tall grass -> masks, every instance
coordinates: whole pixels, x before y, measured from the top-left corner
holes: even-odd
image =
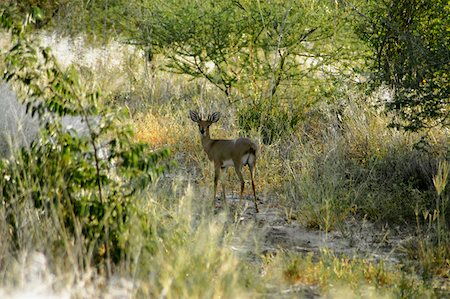
[[[350,294],[355,298],[362,296],[369,298],[424,297],[433,296],[433,290],[420,279],[398,267],[375,261],[335,255],[329,251],[313,254],[299,254],[279,250],[276,254],[264,255],[253,249],[258,259],[235,250],[248,247],[248,240],[255,240],[254,248],[258,247],[259,237],[254,234],[251,226],[234,225],[226,212],[214,213],[209,202],[204,200],[204,191],[188,186],[172,185],[173,190],[184,190],[182,195],[175,198],[167,193],[158,182],[146,192],[134,198],[135,210],[129,215],[130,221],[122,236],[128,240],[127,254],[113,266],[113,275],[109,276],[92,264],[93,256],[88,256],[81,236],[70,237],[57,221],[60,210],[50,206],[49,211],[55,216],[37,221],[32,216],[35,212],[35,207],[21,207],[23,221],[27,223],[18,230],[20,248],[12,248],[10,243],[3,242],[0,246],[2,283],[0,290],[9,297],[27,294],[34,296],[72,298],[101,298],[119,296],[141,298],[163,297],[172,298],[240,298],[281,297],[294,298],[323,294],[335,299]],[[8,222],[2,218],[2,228],[8,227]]]
[[[377,222],[402,223],[415,223],[415,209],[421,210],[430,208],[434,201],[434,190],[432,180],[439,160],[446,155],[445,150],[436,155],[433,150],[438,149],[448,136],[440,135],[437,142],[428,145],[428,151],[415,147],[422,139],[420,134],[406,134],[388,128],[388,118],[365,104],[366,99],[361,96],[345,101],[345,108],[340,115],[331,115],[326,109],[318,112],[320,118],[311,118],[298,132],[298,138],[293,140],[297,146],[291,146],[296,151],[290,154],[295,158],[289,160],[291,175],[285,187],[293,205],[300,206],[300,216],[313,226],[319,226],[324,229],[325,218],[321,220],[314,216],[330,212],[337,222],[352,211]],[[310,127],[322,128],[317,135],[311,138],[312,133]],[[329,119],[328,128],[322,124],[322,119]]]
[[[218,212],[213,208],[212,193],[213,170],[201,148],[196,126],[189,120],[187,110],[195,108],[208,112],[220,110],[225,116],[211,131],[216,138],[234,138],[241,135],[249,135],[262,144],[265,140],[261,130],[239,127],[240,111],[205,82],[154,70],[145,78],[138,56],[130,56],[124,63],[125,67],[114,71],[104,71],[101,64],[94,70],[83,68],[80,73],[91,81],[104,87],[107,105],[129,108],[136,141],[149,143],[153,150],[169,147],[178,165],[142,191],[126,199],[128,209],[123,222],[101,224],[106,230],[120,232],[116,237],[122,251],[115,260],[106,256],[107,247],[90,245],[83,230],[83,221],[97,225],[97,219],[81,219],[52,202],[36,207],[32,192],[50,192],[63,189],[42,188],[32,175],[34,162],[23,168],[14,183],[19,192],[0,203],[0,236],[5,242],[0,242],[0,294],[15,295],[18,289],[37,281],[47,296],[83,298],[117,296],[143,298],[163,297],[172,298],[231,298],[290,297],[324,295],[338,299],[345,293],[355,297],[433,297],[435,286],[426,283],[428,279],[448,276],[448,221],[445,217],[448,206],[448,187],[442,160],[448,160],[448,131],[430,131],[429,145],[419,148],[423,141],[420,134],[407,134],[387,128],[389,117],[366,103],[376,101],[350,86],[338,101],[320,104],[299,112],[301,121],[279,136],[274,136],[275,142],[264,145],[257,166],[257,193],[270,207],[289,212],[289,217],[307,227],[327,231],[341,229],[348,218],[367,219],[378,224],[413,225],[420,237],[402,245],[409,259],[402,265],[395,266],[354,257],[341,256],[328,251],[313,255],[281,251],[268,255],[258,252],[262,239],[252,231],[252,221],[246,225],[234,221],[236,216],[225,210]],[[50,186],[65,186],[64,177],[45,173]],[[237,179],[232,175],[223,179],[229,192],[237,192]],[[2,186],[6,186],[11,177],[2,176]],[[240,247],[250,248],[250,253],[238,251]],[[273,128],[285,128],[284,124],[274,124]],[[113,75],[126,80],[110,80]],[[21,163],[13,160],[3,163]]]
[[[276,137],[276,142],[265,144],[262,132],[258,130],[249,130],[239,126],[240,113],[239,106],[233,106],[216,91],[206,88],[206,83],[185,81],[181,77],[167,76],[163,73],[156,73],[149,85],[155,86],[151,94],[162,100],[152,102],[153,106],[135,112],[134,119],[138,139],[169,146],[173,149],[179,166],[178,171],[192,179],[203,188],[210,189],[214,171],[202,151],[196,128],[187,117],[187,110],[199,107],[206,112],[220,110],[226,115],[212,130],[212,136],[219,138],[233,138],[244,135],[250,136],[262,144],[262,151],[257,166],[257,187],[262,197],[270,200],[271,206],[279,207],[283,211],[292,211],[288,214],[304,226],[325,231],[345,229],[345,222],[351,218],[365,219],[380,225],[412,227],[416,226],[417,211],[424,212],[435,208],[436,190],[432,180],[438,170],[439,161],[449,159],[448,142],[449,138],[448,131],[436,129],[427,132],[407,133],[389,128],[390,117],[375,105],[385,100],[385,90],[368,96],[352,85],[348,85],[338,93],[340,98],[304,109],[299,116],[301,121],[287,133]],[[236,190],[237,179],[232,175],[224,180],[227,190]],[[407,277],[396,282],[405,289],[411,283],[421,288],[420,282],[408,282]],[[434,262],[434,269],[449,269],[445,259]],[[440,200],[441,210],[448,210],[448,202]],[[437,248],[433,242],[424,244],[423,248]],[[162,83],[173,86],[172,90],[158,87]],[[424,252],[422,260],[434,256]],[[399,271],[392,274],[398,278],[404,273]],[[403,296],[415,295],[407,292]],[[281,124],[273,127],[286,127]],[[145,99],[151,96],[141,95]]]
[[[359,97],[346,101],[346,107],[339,119],[330,106],[319,107],[310,111],[306,121],[289,136],[274,144],[262,145],[262,152],[257,166],[258,188],[268,196],[276,194],[279,205],[291,207],[299,213],[298,218],[311,227],[330,228],[343,221],[349,214],[355,212],[376,222],[407,223],[415,223],[415,211],[418,206],[420,210],[430,208],[434,202],[434,190],[432,178],[437,169],[437,161],[447,154],[440,148],[448,137],[435,132],[435,141],[427,146],[427,151],[416,147],[422,140],[420,134],[406,134],[387,128],[389,118],[364,104],[364,97]],[[184,170],[195,175],[198,182],[207,183],[212,181],[212,170],[202,150],[196,128],[185,115],[190,106],[185,103],[179,106],[180,110],[160,114],[154,111],[144,112],[135,118],[138,139],[170,146],[174,151],[181,167],[188,167]],[[228,125],[237,119],[232,108],[227,113],[229,118],[212,128],[212,135],[219,138],[234,138],[243,134],[238,127]],[[252,137],[263,142],[256,131]],[[232,176],[227,189],[237,180]],[[325,218],[320,219],[323,213],[329,213]]]
[[[127,248],[121,259],[112,264],[112,275],[104,272],[105,268],[95,263],[96,257],[99,253],[92,252],[81,231],[70,233],[60,220],[68,218],[63,211],[55,205],[50,205],[43,214],[33,206],[29,200],[20,205],[16,202],[10,202],[6,208],[3,204],[1,210],[2,241],[0,247],[0,259],[2,284],[0,289],[4,288],[12,294],[21,286],[43,283],[43,290],[49,294],[68,294],[76,298],[91,298],[118,291],[125,292],[126,296],[135,296],[139,298],[159,297],[174,298],[238,298],[253,297],[264,289],[258,281],[257,271],[252,271],[252,267],[242,262],[232,249],[240,244],[236,240],[248,238],[248,230],[228,225],[226,213],[215,214],[199,192],[188,186],[184,194],[176,199],[167,197],[166,191],[158,192],[159,187],[157,183],[146,192],[133,198],[134,209],[128,214],[129,220],[120,237],[127,242]],[[7,215],[14,215],[17,226],[14,230],[15,238],[11,236],[11,223],[5,215],[8,208]],[[38,294],[38,289],[30,290]],[[38,266],[37,270],[28,269]]]
[[[376,262],[365,259],[344,257],[340,257],[328,251],[324,251],[317,255],[309,254],[308,255],[284,252],[274,257],[269,257],[266,261],[266,266],[268,269],[267,276],[280,278],[290,286],[287,290],[294,294],[297,292],[301,293],[301,288],[296,290],[294,286],[319,286],[322,293],[331,298],[430,298],[434,297],[434,293],[421,280],[406,274],[398,267],[390,265],[386,265],[383,261]]]

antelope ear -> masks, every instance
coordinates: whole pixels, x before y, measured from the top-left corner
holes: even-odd
[[[199,116],[197,112],[190,110],[189,113],[190,117],[193,122],[198,122],[199,120]]]
[[[213,123],[217,122],[220,118],[220,112],[215,112],[208,117],[210,118],[208,118],[211,123]]]

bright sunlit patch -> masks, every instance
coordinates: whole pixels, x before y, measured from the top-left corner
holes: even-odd
[[[136,122],[136,132],[135,136],[136,140],[143,142],[149,143],[151,146],[158,147],[170,145],[174,143],[173,132],[173,124],[167,124],[163,125],[164,119],[157,119],[152,113],[148,113]]]

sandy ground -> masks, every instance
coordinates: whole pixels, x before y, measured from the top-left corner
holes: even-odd
[[[245,241],[237,237],[236,244],[231,247],[238,254],[257,261],[262,255],[275,254],[280,250],[299,253],[319,253],[324,250],[328,250],[336,255],[344,255],[348,257],[356,256],[368,260],[377,261],[382,260],[388,264],[398,264],[402,256],[401,245],[408,239],[412,232],[401,231],[400,228],[394,228],[378,227],[366,221],[353,219],[348,221],[338,230],[327,232],[306,228],[295,219],[288,219],[285,211],[278,206],[275,199],[258,200],[259,213],[256,214],[252,197],[245,198],[241,204],[238,197],[227,196],[227,206],[230,210],[230,221],[237,222],[244,227],[252,224],[252,232],[257,238],[253,239],[249,238]],[[272,298],[290,298],[298,296],[304,298],[317,298],[321,297],[319,290],[310,286],[297,286],[274,294]],[[216,211],[218,212],[223,209],[223,201],[216,199]]]
[[[394,263],[398,262],[401,255],[396,249],[407,236],[408,232],[401,232],[399,228],[390,229],[378,227],[366,221],[351,220],[346,222],[341,229],[328,232],[303,227],[296,219],[289,219],[284,211],[278,206],[274,200],[258,200],[259,213],[255,212],[254,205],[252,197],[245,198],[241,204],[238,198],[227,196],[227,203],[231,211],[239,214],[238,221],[244,224],[253,223],[255,234],[261,236],[260,253],[271,253],[283,248],[297,252],[319,252],[324,249],[330,249],[336,253],[351,256],[355,255],[372,260],[382,260]],[[222,202],[217,200],[217,209],[222,209]],[[241,250],[251,250],[244,246]]]

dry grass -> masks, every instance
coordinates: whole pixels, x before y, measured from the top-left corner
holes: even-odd
[[[167,147],[174,148],[178,145],[186,142],[186,146],[190,146],[187,144],[188,138],[186,138],[189,133],[186,132],[186,128],[183,129],[180,124],[179,124],[171,118],[164,116],[157,116],[152,113],[148,113],[139,117],[135,121],[135,131],[136,129],[135,139],[139,141],[145,142],[156,148]],[[185,134],[182,134],[183,130]]]
[[[154,148],[169,147],[178,165],[173,175],[133,198],[137,213],[132,215],[132,225],[125,238],[131,240],[127,258],[117,263],[114,277],[108,277],[89,265],[89,257],[84,257],[80,240],[67,237],[63,225],[41,215],[29,204],[15,206],[20,224],[20,249],[14,248],[4,242],[0,243],[0,275],[3,284],[0,296],[14,294],[8,287],[15,289],[31,283],[22,269],[29,261],[20,257],[37,255],[45,265],[37,283],[49,287],[50,293],[79,298],[107,297],[220,298],[299,297],[296,288],[313,288],[313,294],[343,299],[344,295],[355,298],[433,297],[434,288],[416,276],[417,267],[411,271],[362,259],[336,256],[331,251],[314,256],[279,251],[276,255],[265,256],[256,251],[253,258],[239,256],[232,249],[236,241],[251,239],[259,243],[258,236],[251,235],[251,227],[244,227],[230,221],[235,215],[215,214],[208,199],[212,193],[213,169],[201,147],[197,126],[188,119],[188,110],[199,108],[209,112],[219,110],[224,114],[220,122],[211,129],[213,138],[235,138],[243,134],[236,125],[236,108],[209,85],[201,80],[189,81],[184,77],[154,71],[145,79],[139,57],[123,62],[126,67],[111,72],[102,68],[104,64],[97,65],[98,69],[82,72],[97,84],[104,86],[110,105],[126,106],[130,109],[137,140],[149,143]],[[381,222],[393,221],[401,216],[410,221],[415,209],[432,209],[434,202],[427,202],[434,191],[426,183],[436,172],[435,164],[438,159],[448,158],[449,131],[430,131],[430,154],[412,149],[422,139],[420,134],[406,134],[386,128],[389,118],[365,103],[374,100],[349,89],[348,98],[342,99],[344,108],[338,116],[336,104],[322,104],[305,111],[304,121],[289,135],[270,145],[264,145],[257,166],[258,193],[283,211],[288,209],[302,225],[327,231],[338,229],[349,215],[357,215]],[[0,236],[9,234],[4,204],[0,203]],[[229,177],[223,176],[227,191],[237,192],[238,186],[234,173],[230,171]],[[448,260],[443,259],[436,268],[448,274]],[[248,134],[260,143],[262,137],[256,131]],[[435,256],[422,250],[424,261]],[[418,186],[417,182],[407,180],[422,179],[426,186]],[[434,246],[433,240],[428,240],[421,245]],[[63,212],[53,209],[50,214]],[[112,76],[125,79],[112,80]]]
[[[320,286],[322,294],[330,298],[389,298],[410,297],[429,298],[434,296],[429,290],[420,280],[409,276],[405,277],[403,272],[396,267],[385,265],[382,261],[376,262],[358,258],[339,257],[328,251],[324,251],[317,255],[310,254],[306,255],[285,252],[281,253],[275,257],[268,257],[265,262],[266,276],[283,281],[288,284],[285,287],[295,288],[295,286]]]
[[[225,98],[203,81],[187,81],[184,76],[175,76],[156,71],[151,77],[138,81],[132,96],[141,101],[146,101],[145,105],[130,105],[134,108],[133,118],[137,140],[147,142],[156,148],[169,147],[178,163],[178,173],[191,179],[206,192],[206,199],[212,192],[213,168],[202,149],[196,125],[188,119],[188,109],[198,109],[206,113],[218,110],[222,112],[222,118],[211,130],[212,138],[234,138],[245,134],[261,143],[261,153],[257,166],[257,185],[260,196],[271,199],[272,205],[291,210],[297,220],[306,226],[328,231],[338,229],[347,218],[358,213],[375,221],[409,221],[414,223],[414,209],[428,209],[431,205],[427,201],[432,190],[431,179],[436,172],[436,161],[448,155],[449,131],[435,130],[428,132],[429,139],[428,152],[413,149],[422,141],[422,133],[410,134],[387,128],[390,117],[366,103],[375,103],[383,95],[375,93],[370,98],[352,90],[347,91],[348,98],[340,100],[340,104],[320,104],[305,111],[304,121],[289,135],[270,145],[262,145],[261,136],[255,131],[249,134],[239,131],[235,107],[229,105]],[[394,298],[400,296],[432,296],[432,291],[420,280],[398,268],[354,258],[338,257],[329,252],[320,257],[280,255],[262,266],[266,283],[282,284],[287,289],[300,285],[320,288],[320,292],[334,298],[340,298],[344,293],[356,298],[362,296],[369,298]],[[157,266],[168,273],[161,284],[166,287],[154,293],[155,283],[143,284],[142,294],[155,296],[166,292],[175,277],[180,279],[191,265],[187,264],[185,269],[179,258],[190,261],[187,257],[192,252],[212,257],[219,252],[222,262],[230,267],[236,267],[237,261],[228,252],[216,251],[206,253],[203,235],[192,235],[193,240],[199,241],[200,247],[179,248],[181,255],[173,259],[161,256],[162,263]],[[237,194],[238,184],[234,172],[230,171],[221,179],[229,193]],[[218,287],[218,291],[207,293],[209,297],[230,297],[225,288]],[[186,285],[175,286],[178,295],[188,296]],[[231,275],[227,280],[233,285],[238,284],[239,276]],[[212,226],[217,234],[222,230],[221,225],[214,222]],[[241,297],[256,296],[238,288]],[[269,276],[273,269],[281,269],[281,275]],[[204,284],[203,280],[196,280],[191,283],[195,286]],[[425,263],[432,255],[426,254],[420,259]],[[218,274],[209,273],[201,279],[207,279]],[[445,270],[448,266],[437,265],[436,269]],[[418,187],[416,180],[422,180],[425,185]],[[219,277],[228,277],[228,269]],[[245,279],[254,281],[253,273]],[[211,219],[205,219],[205,224],[211,223]],[[245,170],[244,177],[248,181],[248,174]],[[204,293],[193,293],[196,297]],[[205,267],[200,260],[199,267]]]

